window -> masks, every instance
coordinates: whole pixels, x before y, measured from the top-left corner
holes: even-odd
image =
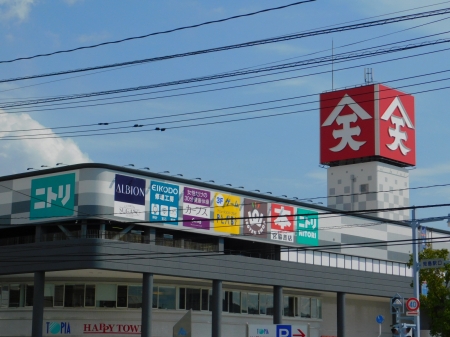
[[[189,309],[196,310],[200,310],[200,289],[196,289],[188,288],[186,290],[186,309],[189,310]]]
[[[26,285],[25,303],[25,306],[33,306],[34,287],[35,286],[30,285]]]
[[[84,305],[84,285],[65,285],[64,296],[64,306],[67,307],[83,307]]]
[[[142,286],[129,286],[128,289],[128,308],[141,308],[142,306]]]
[[[8,307],[9,301],[9,286],[7,285],[3,285],[2,288],[2,298],[1,307]]]
[[[232,291],[231,293],[230,291],[229,304],[229,312],[232,313],[240,313],[241,311],[241,295],[239,291]]]
[[[54,298],[55,288],[54,284],[45,284],[44,289],[44,307],[53,307],[54,303]]]
[[[248,314],[259,314],[258,299],[258,294],[256,293],[248,293],[247,296],[248,310]]]
[[[96,307],[108,308],[112,308],[116,307],[116,288],[117,288],[115,284],[98,284],[96,288]]]
[[[9,294],[9,307],[19,307],[20,305],[20,285],[16,284],[14,285],[10,285]]]
[[[369,191],[369,184],[361,184],[360,187],[360,193],[368,193]]]
[[[174,287],[159,287],[159,293],[158,291],[159,297],[159,301],[158,308],[161,309],[175,309],[176,307],[176,288]]]
[[[311,318],[311,307],[310,298],[306,298],[302,297],[300,301],[300,317],[307,318]]]
[[[54,289],[54,306],[57,307],[63,307],[64,305],[64,285],[56,285]]]
[[[186,288],[179,288],[179,309],[186,309],[186,301],[185,297],[186,292]]]
[[[228,312],[228,303],[229,293],[228,291],[224,291],[223,294],[223,309],[222,307],[223,312]]]
[[[273,315],[273,295],[271,294],[266,294],[266,299],[267,315]]]
[[[318,318],[317,311],[317,299],[313,298],[311,300],[311,318]]]
[[[202,289],[201,292],[201,310],[207,311],[208,310],[209,294],[209,290],[207,289]]]
[[[85,307],[95,307],[95,285],[86,285],[85,290]]]
[[[267,309],[266,302],[266,294],[259,294],[259,312],[261,315],[265,315],[266,313],[266,307]]]
[[[241,293],[241,312],[246,314],[247,312],[248,314],[248,303],[247,298],[248,300],[248,294],[246,292],[242,292],[244,293]]]
[[[125,285],[118,285],[117,288],[117,307],[120,308],[125,308],[128,306],[127,303],[128,287]]]
[[[294,315],[296,304],[297,298],[293,296],[284,296],[284,316],[293,317]]]

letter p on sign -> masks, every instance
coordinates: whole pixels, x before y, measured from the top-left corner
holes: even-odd
[[[277,337],[292,337],[291,331],[291,325],[277,325]]]

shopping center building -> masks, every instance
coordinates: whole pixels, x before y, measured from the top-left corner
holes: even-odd
[[[321,164],[328,169],[328,207],[285,197],[279,197],[194,179],[105,164],[78,164],[0,177],[0,337],[70,335],[141,336],[268,336],[266,327],[272,324],[285,324],[296,328],[292,336],[311,337],[353,337],[379,334],[378,315],[386,318],[380,329],[383,336],[390,336],[391,312],[390,299],[397,293],[406,298],[413,297],[412,272],[407,266],[412,250],[412,231],[409,225],[409,177],[407,168],[415,165],[414,101],[410,96],[377,84],[321,95]],[[449,236],[449,232],[427,229],[421,239],[428,240]],[[433,243],[434,248],[449,248],[447,243]]]
[[[387,317],[382,333],[389,334],[390,314],[389,299],[396,293],[411,297],[411,270],[406,266],[411,250],[411,245],[386,245],[386,241],[411,239],[411,230],[405,223],[362,215],[340,214],[333,209],[289,199],[224,187],[213,184],[123,167],[100,164],[78,164],[0,178],[0,214],[1,232],[0,247],[1,323],[0,336],[29,336],[34,328],[33,336],[69,335],[78,336],[94,334],[119,335],[140,334],[150,336],[170,336],[175,323],[192,308],[191,336],[246,336],[247,325],[281,323],[305,326],[308,336],[354,336],[377,332],[376,315]],[[438,237],[447,234],[429,230],[428,237]]]

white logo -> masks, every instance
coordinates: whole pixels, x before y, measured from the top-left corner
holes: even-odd
[[[68,185],[65,185],[65,196],[64,193],[64,185],[62,185],[58,186],[58,194],[54,193],[53,194],[52,187],[48,187],[47,190],[47,201],[37,202],[34,205],[34,209],[37,209],[50,208],[52,204],[52,202],[58,200],[56,199],[61,199],[61,202],[64,207],[69,200],[70,198],[70,184],[66,184]],[[36,190],[36,195],[45,195],[45,188],[39,188],[37,189]]]
[[[412,150],[403,145],[405,144],[402,142],[407,140],[407,133],[399,128],[406,126],[411,129],[415,129],[402,103],[397,96],[392,102],[387,109],[383,114],[381,118],[383,120],[390,120],[395,126],[395,128],[389,128],[389,135],[394,138],[393,143],[385,145],[391,150],[394,151],[400,148],[401,154],[405,155]],[[393,115],[393,114],[397,107],[403,117],[398,117]]]
[[[274,211],[280,215],[275,219],[274,223],[278,226],[280,226],[284,231],[284,227],[291,227],[291,224],[287,217],[287,216],[291,215],[291,212],[284,209],[284,207],[279,208],[281,209],[275,209]]]
[[[333,137],[336,139],[340,138],[341,140],[337,146],[330,148],[331,151],[336,152],[342,151],[347,145],[354,151],[358,151],[360,147],[366,143],[365,141],[357,141],[353,139],[353,136],[359,136],[361,132],[360,126],[350,127],[350,123],[353,123],[357,121],[358,117],[363,120],[369,119],[373,118],[363,109],[349,96],[346,93],[322,125],[323,126],[331,126],[335,120],[338,125],[342,125],[342,129],[337,129],[333,130]],[[347,104],[352,109],[354,113],[348,115],[338,116]]]

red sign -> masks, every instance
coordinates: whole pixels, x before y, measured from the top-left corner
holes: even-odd
[[[320,95],[320,143],[321,155],[320,160],[322,164],[361,158],[380,156],[407,165],[415,165],[415,134],[414,97],[380,84],[374,84],[361,87],[330,92]]]
[[[410,311],[417,312],[420,307],[420,303],[418,299],[416,298],[410,298],[406,301],[405,305],[407,310]]]
[[[271,215],[271,230],[287,232],[294,232],[294,208],[289,206],[278,204],[272,204]]]
[[[300,329],[296,329],[298,330],[298,333],[294,331],[293,334],[294,337],[304,337],[306,336],[304,332]]]

